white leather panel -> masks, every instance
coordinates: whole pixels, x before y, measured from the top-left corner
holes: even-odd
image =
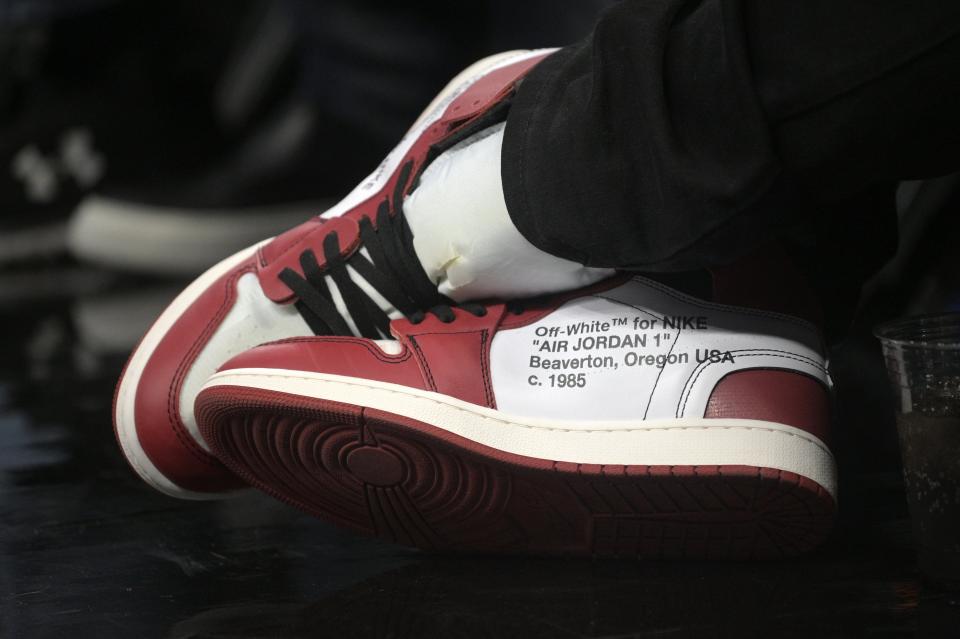
[[[419,186],[404,203],[404,210],[414,236],[414,248],[429,277],[438,284],[441,293],[457,301],[478,299],[526,297],[583,287],[611,276],[612,270],[586,267],[578,263],[550,255],[531,244],[516,228],[507,211],[501,177],[501,147],[505,126],[501,123],[477,134],[437,157],[423,173]]]
[[[286,305],[275,304],[264,295],[255,274],[247,273],[237,281],[237,298],[233,306],[198,356],[183,383],[179,402],[181,418],[185,426],[197,442],[208,451],[209,448],[199,432],[194,416],[193,406],[196,395],[203,384],[214,372],[230,358],[262,343],[290,337],[312,335],[312,331],[292,304]]]
[[[584,420],[702,418],[711,392],[721,378],[736,370],[767,368],[797,371],[829,384],[822,344],[816,329],[805,321],[783,315],[704,302],[642,277],[636,277],[618,288],[570,301],[536,323],[521,328],[498,331],[491,344],[491,376],[498,409],[506,414],[574,421]]]

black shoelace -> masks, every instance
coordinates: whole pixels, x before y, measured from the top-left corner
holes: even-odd
[[[330,232],[323,240],[324,267],[320,267],[313,251],[309,249],[300,254],[301,274],[290,268],[284,269],[279,275],[280,280],[298,297],[297,309],[316,335],[351,335],[352,331],[337,308],[325,279],[328,274],[335,284],[347,310],[361,336],[371,338],[389,337],[389,316],[350,276],[347,267],[351,268],[396,309],[415,324],[423,320],[427,311],[447,323],[454,321],[453,302],[440,294],[421,266],[413,249],[413,235],[401,209],[403,194],[412,169],[412,162],[407,162],[402,168],[392,197],[382,201],[377,210],[376,227],[366,216],[359,220],[361,246],[366,249],[369,259],[358,248],[347,257],[342,256],[338,233]],[[462,304],[458,307],[478,316],[484,316],[487,310],[479,304]]]

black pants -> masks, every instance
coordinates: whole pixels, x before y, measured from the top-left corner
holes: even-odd
[[[515,224],[532,243],[548,252],[592,265],[651,271],[687,270],[730,261],[774,237],[785,238],[815,266],[842,272],[844,282],[856,283],[895,247],[894,181],[938,175],[960,169],[960,3],[955,0],[629,0],[606,11],[587,40],[560,51],[535,68],[521,86],[506,125],[502,170],[508,207]]]

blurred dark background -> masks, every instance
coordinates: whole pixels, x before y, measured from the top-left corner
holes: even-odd
[[[570,637],[777,635],[784,636],[955,636],[956,608],[922,586],[913,562],[892,409],[873,325],[885,318],[960,309],[960,278],[953,238],[960,237],[960,177],[905,183],[899,189],[900,244],[895,258],[866,284],[850,334],[833,346],[831,360],[838,393],[837,452],[841,469],[841,518],[833,540],[814,557],[787,563],[751,565],[639,564],[611,562],[438,558],[347,535],[255,494],[223,503],[176,502],[143,486],[125,466],[110,429],[111,391],[127,354],[156,315],[189,279],[228,254],[305,219],[341,197],[377,165],[436,92],[458,71],[484,55],[510,49],[564,45],[585,35],[608,0],[492,0],[461,7],[442,2],[264,0],[144,1],[70,0],[0,0],[0,603],[0,636],[237,637],[359,636]]]

